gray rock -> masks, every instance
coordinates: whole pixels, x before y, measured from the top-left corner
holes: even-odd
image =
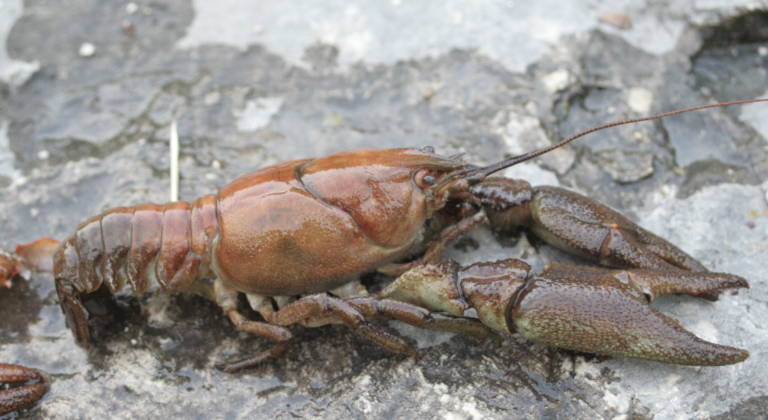
[[[751,1],[618,2],[611,7],[632,19],[633,29],[622,31],[598,22],[598,6],[570,1],[528,4],[495,1],[473,8],[457,0],[436,8],[402,2],[322,3],[167,0],[139,4],[131,14],[123,2],[73,1],[66,4],[27,0],[23,14],[19,2],[0,1],[0,75],[17,72],[19,63],[39,63],[39,69],[22,83],[0,77],[0,247],[7,250],[45,235],[64,239],[81,221],[110,207],[165,201],[168,195],[167,127],[174,118],[179,123],[182,200],[212,193],[237,176],[272,163],[363,147],[434,147],[442,154],[464,153],[469,162],[486,163],[547,144],[596,124],[720,100],[760,95],[768,90],[762,54],[766,39],[750,39],[751,44],[718,45],[709,33],[754,34],[738,28],[759,28],[764,12],[747,13],[745,25],[728,19]],[[50,275],[40,274],[0,292],[0,360],[39,368],[52,375],[50,394],[17,418],[177,417],[194,418],[584,418],[729,418],[764,412],[768,330],[768,280],[761,265],[768,258],[768,162],[764,137],[765,104],[744,109],[720,109],[593,134],[560,151],[506,171],[506,176],[525,177],[535,184],[561,184],[608,203],[700,259],[709,268],[748,277],[752,288],[710,303],[683,296],[661,298],[653,305],[705,339],[748,349],[752,354],[744,364],[715,368],[694,368],[568,352],[533,344],[516,335],[499,342],[422,331],[391,321],[388,328],[412,340],[423,359],[418,364],[405,357],[392,355],[340,325],[315,329],[292,328],[296,338],[286,358],[233,376],[214,368],[221,361],[267,349],[270,341],[237,331],[217,306],[187,292],[168,296],[154,289],[138,298],[123,290],[91,322],[95,348],[89,353],[77,347],[65,325]],[[527,238],[497,238],[485,224],[456,243],[447,254],[462,264],[510,257],[525,259],[537,270],[553,260],[589,263]],[[363,281],[376,291],[392,279],[373,274]],[[93,42],[97,52],[87,60],[77,54],[81,43]],[[130,20],[133,33],[125,32],[123,20]],[[693,24],[715,25],[698,30]]]
[[[650,153],[625,152],[619,149],[600,152],[597,155],[603,169],[607,171],[616,182],[624,184],[636,182],[653,175],[653,161],[654,155]]]

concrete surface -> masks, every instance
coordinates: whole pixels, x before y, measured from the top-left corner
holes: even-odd
[[[0,248],[9,249],[42,236],[65,237],[83,220],[110,207],[168,200],[167,141],[171,120],[177,119],[181,143],[181,199],[212,193],[242,173],[276,162],[361,147],[433,146],[445,155],[463,152],[471,163],[489,163],[504,155],[531,150],[596,124],[706,103],[765,96],[768,89],[768,3],[761,1],[602,2],[569,0],[560,2],[448,1],[438,7],[421,2],[322,2],[191,1],[0,0]],[[340,418],[727,419],[768,418],[768,275],[761,267],[768,258],[768,153],[765,104],[698,112],[603,132],[507,172],[539,184],[559,184],[599,199],[682,247],[713,270],[736,273],[750,280],[751,288],[711,304],[683,296],[663,298],[653,304],[705,339],[748,349],[752,356],[739,366],[694,368],[573,353],[532,344],[515,335],[500,343],[418,330],[393,322],[388,327],[413,340],[421,355],[421,363],[391,355],[340,326],[308,330],[295,328],[297,339],[288,355],[277,362],[235,375],[224,374],[213,366],[223,360],[267,348],[269,341],[236,331],[216,306],[188,293],[168,296],[154,290],[137,298],[125,292],[105,303],[92,323],[95,347],[89,354],[76,346],[64,324],[50,276],[41,274],[0,293],[0,360],[40,368],[52,376],[52,391],[36,406],[6,418],[192,418]],[[576,259],[528,238],[497,238],[482,226],[450,249],[451,258],[464,262],[519,256],[539,268],[549,261]],[[597,19],[605,11],[629,16],[633,28],[622,30]],[[390,279],[371,275],[364,282],[374,291]]]

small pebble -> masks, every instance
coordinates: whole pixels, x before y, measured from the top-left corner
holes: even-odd
[[[259,35],[263,33],[264,31],[264,27],[261,25],[257,24],[252,27],[252,32],[257,35]]]
[[[137,12],[138,10],[138,6],[135,2],[131,2],[126,5],[126,12],[129,14],[133,14]]]
[[[85,42],[87,43],[82,43],[79,49],[79,55],[82,57],[92,57],[95,53],[95,49],[96,49],[94,44]]]
[[[768,47],[764,46],[760,46],[757,51],[760,56],[764,56],[768,55]]]
[[[122,25],[122,27],[124,31],[127,35],[133,35],[134,33],[134,28],[130,20],[125,19],[127,20],[123,20]]]
[[[563,90],[573,83],[575,82],[575,76],[565,68],[560,68],[542,77],[541,82],[548,93],[553,94]]]
[[[42,160],[46,160],[48,159],[50,155],[49,151],[45,150],[39,150],[37,154],[38,159]]]
[[[746,224],[748,228],[752,229],[755,228],[756,225],[755,224],[753,221],[748,221]]]
[[[204,103],[209,106],[212,105],[219,103],[221,99],[221,94],[218,92],[213,92],[206,94],[204,97]]]
[[[653,93],[647,89],[638,87],[634,87],[629,89],[627,101],[628,106],[635,112],[639,114],[648,114],[653,103]]]
[[[34,207],[30,209],[30,215],[32,218],[36,218],[39,214],[39,210],[36,208]]]

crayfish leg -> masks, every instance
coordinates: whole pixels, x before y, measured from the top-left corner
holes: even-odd
[[[445,227],[431,244],[422,257],[417,260],[401,264],[394,263],[385,265],[376,270],[383,274],[393,276],[399,276],[416,267],[432,263],[435,264],[440,262],[447,247],[451,243],[455,241],[462,235],[472,230],[480,223],[486,219],[486,213],[481,210],[473,215],[460,220],[456,223]]]
[[[363,313],[359,310],[343,300],[333,297],[325,293],[321,293],[303,297],[274,313],[269,321],[279,325],[289,325],[308,320],[312,325],[312,318],[319,317],[325,321],[328,317],[329,312],[355,332],[391,352],[397,354],[407,353],[417,361],[419,360],[418,353],[400,337],[368,323]]]
[[[459,317],[447,314],[433,312],[420,306],[394,300],[381,299],[375,296],[348,300],[347,303],[361,311],[367,319],[385,320],[394,319],[415,327],[470,336],[480,340],[488,338],[500,340],[499,336],[488,327],[482,324],[479,320],[472,318]]]
[[[462,235],[472,230],[480,223],[486,219],[486,213],[481,210],[473,215],[465,218],[455,224],[448,226],[442,230],[437,239],[432,243],[430,247],[418,261],[416,265],[421,265],[431,263],[435,264],[440,262],[447,247],[450,243],[454,242]]]
[[[442,311],[458,317],[462,316],[469,306],[462,298],[456,286],[456,270],[459,265],[449,260],[438,264],[428,263],[415,266],[392,282],[389,286],[374,296],[379,300],[397,301],[414,305],[433,311]]]
[[[286,341],[292,338],[290,331],[283,327],[271,323],[254,321],[248,319],[237,310],[237,300],[238,292],[226,286],[218,279],[214,282],[214,287],[215,301],[224,311],[236,327],[250,333],[269,338],[278,341]]]
[[[307,296],[290,303],[278,304],[279,310],[274,311],[270,302],[270,297],[253,294],[247,295],[249,302],[254,309],[261,313],[268,323],[249,321],[235,309],[237,293],[217,281],[214,285],[218,302],[238,328],[281,341],[271,349],[251,357],[235,362],[220,365],[221,369],[230,373],[277,359],[287,353],[291,336],[285,326],[299,324],[311,327],[326,325],[335,322],[342,322],[358,334],[372,341],[378,345],[396,354],[407,353],[418,361],[419,357],[416,351],[412,348],[400,337],[368,323],[364,315],[355,307],[338,298],[322,293]],[[371,298],[361,297],[352,300]]]
[[[241,370],[256,366],[262,364],[271,362],[278,359],[286,354],[290,348],[290,341],[285,341],[276,344],[269,350],[265,351],[254,356],[243,359],[233,362],[229,362],[217,365],[217,368],[228,373],[235,373]]]
[[[206,284],[202,282],[196,286],[197,292],[206,297],[212,294],[214,300],[224,311],[237,328],[257,335],[269,338],[279,342],[270,349],[253,356],[233,362],[227,362],[216,366],[227,373],[234,373],[241,370],[261,364],[273,361],[285,355],[290,348],[290,340],[292,336],[289,330],[281,326],[269,323],[249,320],[237,310],[237,300],[238,292],[224,285],[218,278],[214,283],[212,290],[208,288]],[[254,305],[253,299],[258,295],[251,295],[248,300]]]

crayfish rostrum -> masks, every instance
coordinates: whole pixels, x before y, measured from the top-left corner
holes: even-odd
[[[311,327],[340,322],[394,353],[417,354],[405,340],[370,323],[375,320],[396,319],[416,326],[484,337],[518,333],[535,342],[580,351],[690,365],[728,365],[746,360],[749,352],[701,340],[647,304],[658,295],[684,292],[715,301],[721,291],[748,287],[746,280],[734,275],[711,273],[686,253],[605,206],[579,194],[555,187],[532,187],[525,181],[489,177],[492,173],[537,156],[582,136],[586,132],[548,148],[481,168],[467,163],[460,156],[440,157],[432,148],[379,150],[365,149],[272,165],[240,177],[216,193],[192,201],[114,208],[87,220],[54,249],[49,239],[23,246],[5,264],[11,274],[27,268],[46,269],[51,260],[60,303],[77,343],[88,349],[91,339],[83,297],[104,288],[114,294],[130,284],[135,294],[144,293],[155,280],[167,294],[189,289],[218,303],[237,328],[278,341],[269,351],[221,366],[229,373],[277,358],[287,352],[292,334],[286,327],[296,323]],[[463,267],[441,259],[446,246],[487,218],[496,230],[511,234],[525,228],[552,245],[613,269],[553,263],[536,276],[525,262],[512,259]],[[369,295],[359,282],[360,275],[375,271],[400,277],[381,293]],[[239,311],[237,298],[242,293],[263,321],[250,320]],[[0,414],[16,408],[13,402],[0,396]],[[479,318],[463,316],[468,308],[475,308]]]

